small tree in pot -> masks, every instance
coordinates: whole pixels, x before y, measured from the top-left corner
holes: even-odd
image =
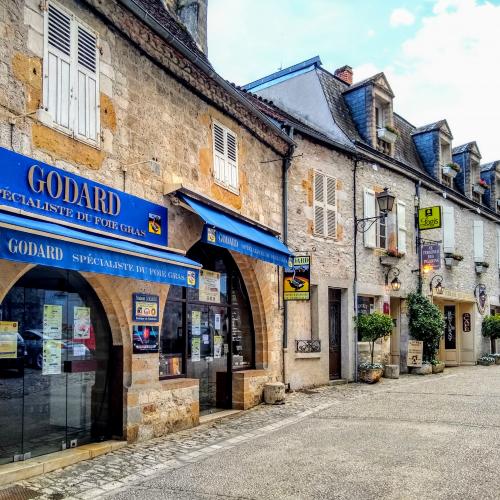
[[[408,294],[408,306],[409,330],[412,337],[416,340],[423,341],[423,363],[432,363],[436,358],[440,339],[444,331],[444,319],[438,307],[431,302],[428,298],[421,294],[415,292]]]
[[[393,323],[390,316],[377,312],[373,312],[375,313],[360,315],[357,320],[357,327],[363,341],[368,341],[370,345],[370,349],[371,363],[364,363],[360,364],[360,379],[368,383],[374,383],[379,380],[383,372],[383,366],[379,364],[374,363],[374,353],[375,343],[377,340],[390,334],[393,327]]]
[[[491,342],[491,348],[492,352],[496,352],[495,344],[495,340],[500,338],[500,314],[485,316],[482,323],[482,333],[484,337],[489,337]]]

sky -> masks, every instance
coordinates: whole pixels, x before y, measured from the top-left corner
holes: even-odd
[[[354,69],[354,81],[358,81],[381,71],[385,73],[395,95],[393,109],[417,127],[446,118],[452,131],[454,146],[475,140],[482,155],[482,163],[500,159],[500,0],[208,0],[208,48],[210,61],[221,76],[239,86],[317,55],[321,57],[324,68],[331,71],[348,63]]]

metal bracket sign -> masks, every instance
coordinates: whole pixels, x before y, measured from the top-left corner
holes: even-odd
[[[422,245],[421,249],[422,257],[422,265],[425,270],[437,270],[441,268],[441,252],[439,242],[434,244],[426,244]]]
[[[283,289],[285,301],[296,300],[310,300],[310,256],[294,256],[290,261],[289,266],[284,269],[284,284]]]
[[[418,226],[419,230],[427,230],[432,229],[441,228],[442,224],[442,219],[441,206],[434,206],[432,207],[420,208],[418,211]]]

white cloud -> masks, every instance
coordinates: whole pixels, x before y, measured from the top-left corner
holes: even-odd
[[[396,8],[391,12],[390,19],[390,24],[392,27],[405,26],[409,26],[415,23],[415,17],[408,9],[404,8]]]
[[[371,29],[370,28],[367,32],[367,36],[370,38],[374,36],[376,34],[375,30]]]
[[[500,23],[500,6],[489,3],[479,3],[473,0],[437,0],[432,15],[423,19],[421,28],[402,45],[401,56],[383,69],[368,64],[354,69],[356,81],[382,70],[386,75],[396,96],[393,108],[417,126],[426,124],[443,118],[447,119],[453,133],[455,146],[477,139],[484,162],[500,159],[500,146],[498,124],[500,120],[500,100],[498,96],[500,85],[500,72],[498,68],[498,27]]]

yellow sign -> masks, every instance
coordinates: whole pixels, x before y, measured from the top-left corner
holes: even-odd
[[[0,359],[11,358],[17,358],[17,344],[18,322],[0,321]]]
[[[420,230],[427,230],[431,229],[440,228],[442,224],[441,210],[441,206],[434,206],[432,207],[420,208],[418,212],[418,226]]]
[[[284,269],[284,283],[283,287],[284,293],[284,300],[310,300],[310,256],[295,256],[289,263],[289,267]]]

